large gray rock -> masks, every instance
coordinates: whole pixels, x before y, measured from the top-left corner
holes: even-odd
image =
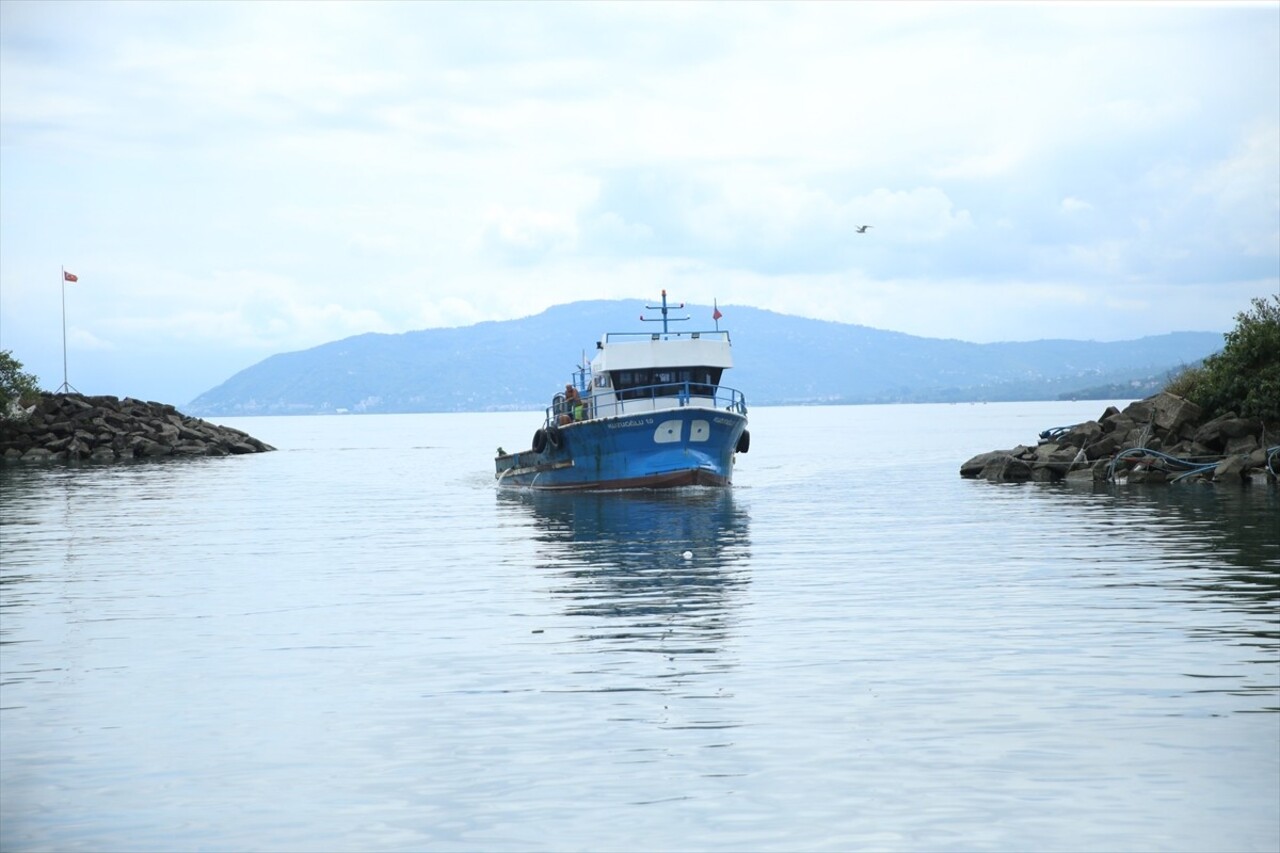
[[[984,468],[981,474],[981,478],[994,482],[1024,482],[1030,480],[1032,475],[1032,468],[1027,462],[1009,454],[1004,454],[990,461]]]
[[[1101,436],[1085,448],[1087,459],[1094,460],[1108,458],[1121,448],[1121,438],[1113,432]]]
[[[111,396],[95,396],[43,394],[32,409],[17,417],[0,419],[0,458],[9,461],[45,462],[78,461],[104,462],[179,455],[190,456],[220,456],[270,451],[274,448],[238,430],[220,426],[183,415],[170,405]]]
[[[1037,448],[1036,459],[1032,464],[1033,472],[1038,469],[1050,471],[1054,475],[1052,479],[1060,479],[1074,467],[1081,465],[1087,467],[1087,461],[1082,455],[1081,449],[1074,447],[1068,446],[1059,448],[1055,447],[1051,452],[1041,454],[1041,448]]]
[[[1224,451],[1224,455],[1244,455],[1246,456],[1259,448],[1258,440],[1254,435],[1246,434],[1228,439]]]
[[[1224,459],[1218,464],[1213,473],[1214,482],[1240,482],[1246,470],[1247,464],[1247,457],[1233,456]]]
[[[1257,419],[1237,417],[1233,414],[1228,414],[1209,421],[1198,427],[1193,437],[1197,443],[1218,450],[1225,448],[1227,442],[1232,439],[1262,434],[1262,425]]]
[[[1162,392],[1148,399],[1153,411],[1155,424],[1162,429],[1170,431],[1176,431],[1189,422],[1197,421],[1200,417],[1201,411],[1200,407],[1182,398],[1167,392]]]
[[[1227,415],[1202,424],[1200,407],[1171,393],[1163,392],[1118,411],[1110,406],[1097,421],[1044,431],[1038,446],[979,454],[961,465],[961,476],[1003,482],[1053,482],[1064,480],[1077,483],[1112,479],[1132,483],[1151,483],[1200,481],[1235,482],[1277,482],[1276,474],[1267,467],[1267,449],[1276,446],[1277,425],[1266,426],[1257,420]],[[1191,473],[1198,463],[1220,463],[1213,469]]]
[[[961,476],[967,478],[976,478],[980,476],[987,465],[1001,456],[1010,455],[1010,451],[993,451],[977,455],[962,464],[960,468]]]
[[[1101,438],[1103,433],[1103,428],[1101,424],[1096,422],[1086,422],[1072,427],[1058,439],[1059,443],[1077,448],[1082,448]]]

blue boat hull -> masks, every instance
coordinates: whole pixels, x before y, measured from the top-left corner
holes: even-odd
[[[707,408],[687,407],[572,423],[560,427],[541,451],[529,450],[496,458],[496,475],[500,485],[546,490],[573,490],[682,487],[686,486],[730,486],[735,454],[747,423],[745,416],[734,412]]]

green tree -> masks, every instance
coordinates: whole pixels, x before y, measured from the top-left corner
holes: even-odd
[[[1280,424],[1280,294],[1267,298],[1252,299],[1252,309],[1238,314],[1236,328],[1225,335],[1224,349],[1205,359],[1202,367],[1189,370],[1175,379],[1168,388],[1202,407],[1207,419],[1233,411],[1243,417],[1256,417],[1269,424]]]
[[[32,374],[24,372],[22,363],[14,358],[9,350],[0,350],[0,419],[7,416],[14,402],[29,405],[40,392],[38,378]]]

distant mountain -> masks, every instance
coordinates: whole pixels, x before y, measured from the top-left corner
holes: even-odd
[[[724,306],[721,327],[731,331],[736,364],[723,381],[744,392],[753,405],[989,401],[1052,399],[1074,391],[1162,375],[1221,349],[1222,334],[1203,332],[1183,332],[1109,343],[1062,340],[984,344],[917,337],[868,327],[802,318],[749,307]],[[393,335],[371,333],[265,359],[196,398],[185,410],[197,416],[522,410],[543,409],[605,331],[636,331],[641,304],[630,299],[563,304],[531,317],[459,328],[425,330]],[[694,330],[712,327],[710,306],[689,306],[676,314],[696,318],[675,328]]]

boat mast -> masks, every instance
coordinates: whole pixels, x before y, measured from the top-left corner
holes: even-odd
[[[647,305],[645,306],[647,310],[660,310],[662,315],[663,333],[664,337],[668,332],[668,316],[667,293],[665,289],[661,290],[662,302],[661,306]],[[658,318],[646,318],[641,314],[640,320],[647,322],[658,322]],[[674,321],[686,321],[691,318],[687,316],[682,318],[670,318]],[[674,308],[684,309],[684,303],[681,303]]]

